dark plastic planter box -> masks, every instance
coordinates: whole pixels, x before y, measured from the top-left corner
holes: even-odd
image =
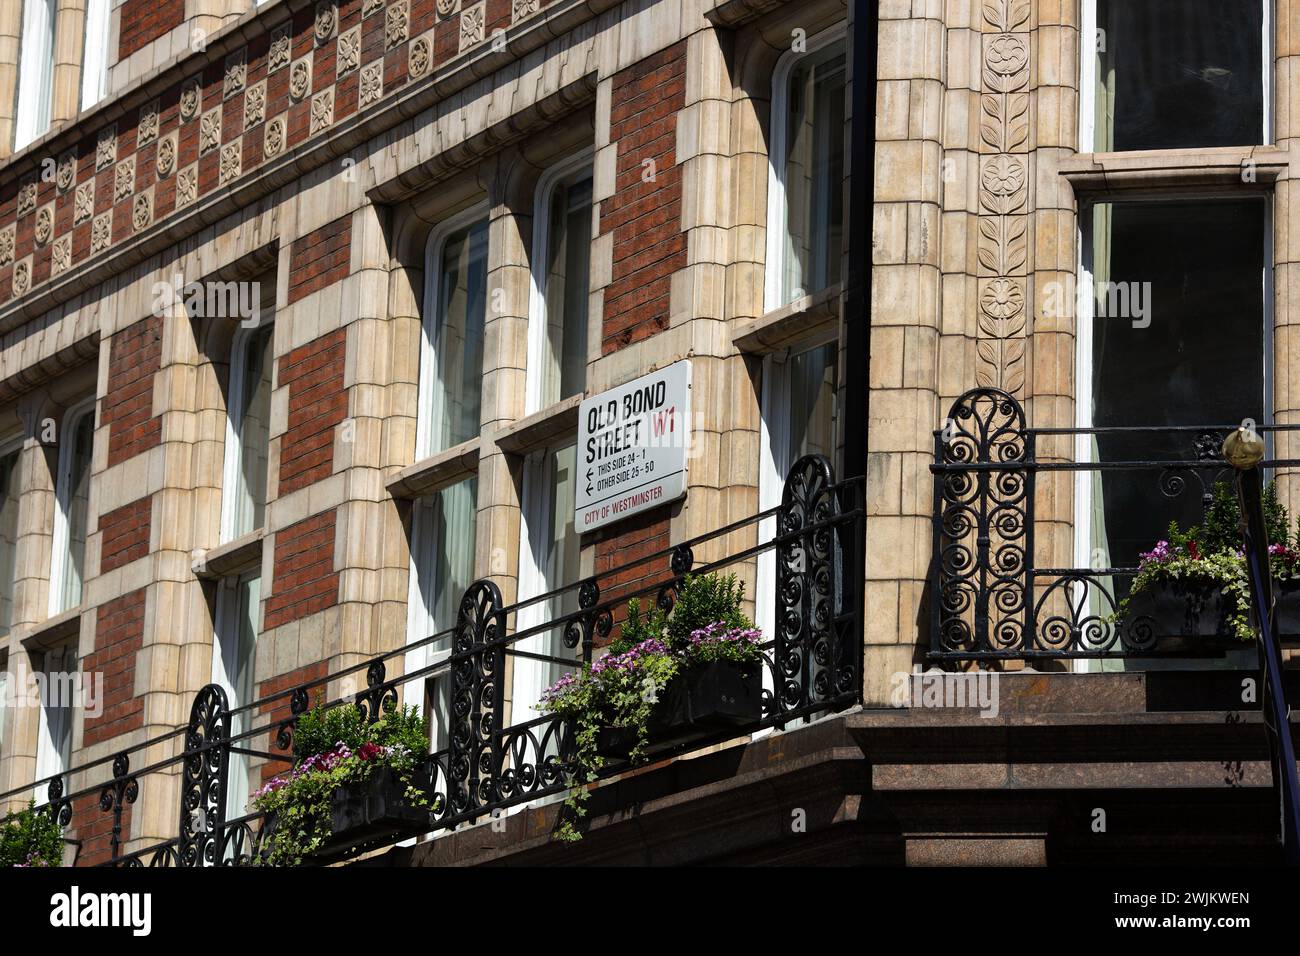
[[[405,787],[393,769],[385,767],[365,782],[340,788],[332,795],[330,808],[333,837],[316,855],[316,860],[325,861],[339,857],[368,843],[378,843],[426,832],[430,829],[430,815],[428,809],[412,805],[405,794]],[[418,768],[412,782],[418,787],[427,787],[428,780],[423,780]]]
[[[662,751],[709,736],[721,728],[741,726],[757,722],[762,717],[762,686],[761,667],[759,663],[740,664],[728,661],[716,661],[681,672],[662,694],[648,725],[647,755]],[[597,752],[603,757],[625,757],[636,742],[636,729],[607,727],[601,730],[597,739]]]
[[[1130,596],[1125,626],[1137,628],[1147,623],[1154,631],[1157,651],[1173,653],[1203,653],[1210,651],[1230,650],[1250,645],[1235,636],[1229,627],[1222,589],[1218,587],[1163,581],[1152,589]],[[1291,644],[1300,638],[1300,582],[1278,582],[1273,583],[1278,632],[1284,643]]]

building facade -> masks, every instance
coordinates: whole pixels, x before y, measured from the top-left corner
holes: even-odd
[[[774,654],[763,728],[689,759],[681,752],[596,788],[585,845],[549,841],[560,805],[503,790],[504,769],[545,764],[498,754],[483,811],[368,862],[1033,862],[1273,855],[1267,745],[1256,704],[1233,696],[1254,652],[1163,653],[1115,623],[1120,585],[1170,520],[1198,521],[1219,462],[1202,426],[1256,422],[1280,463],[1292,449],[1290,142],[1296,113],[1292,0],[1168,3],[1107,0],[880,0],[872,184],[851,182],[853,5],[834,0],[21,0],[0,10],[0,664],[12,693],[32,675],[83,675],[103,706],[5,706],[0,729],[0,791],[9,805],[53,798],[78,866],[110,862],[178,839],[186,728],[196,693],[216,684],[235,713],[226,730],[251,740],[223,774],[227,821],[281,764],[266,756],[310,684],[333,698],[388,687],[429,714],[433,750],[457,753],[461,598],[477,580],[495,584],[506,630],[533,633],[500,660],[497,752],[520,740],[501,730],[537,720],[541,690],[624,619],[621,604],[573,645],[545,624],[719,563],[746,581],[755,623],[786,642],[791,603],[781,559],[791,467],[815,454],[853,490],[837,499],[836,646],[801,644],[802,672]],[[581,535],[574,529],[581,400],[689,359],[692,440],[685,497]],[[849,354],[842,303],[854,230],[845,196],[871,188],[870,354]],[[927,666],[996,676],[986,708],[924,706],[899,680]],[[845,437],[866,432],[866,474],[845,472]],[[1283,463],[1276,465],[1281,502],[1300,508]],[[1148,474],[1070,467],[1142,461]],[[828,672],[850,660],[851,702]],[[862,513],[866,560],[851,554]],[[690,542],[689,562],[658,560]]]

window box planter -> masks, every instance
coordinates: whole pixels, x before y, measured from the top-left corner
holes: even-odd
[[[334,792],[330,802],[330,827],[332,835],[328,842],[312,855],[310,862],[327,863],[341,859],[373,843],[377,845],[427,832],[430,828],[430,811],[426,808],[412,805],[405,793],[405,787],[392,767],[382,767],[367,781],[345,785]],[[416,773],[413,785],[427,790],[430,785],[429,772],[424,770]],[[273,840],[278,821],[275,814],[270,814],[266,824],[266,836]]]
[[[663,692],[649,723],[645,753],[649,755],[706,737],[722,728],[741,726],[757,722],[762,717],[762,686],[761,667],[755,662],[714,661],[680,673]],[[609,758],[625,757],[636,741],[635,728],[607,727],[600,730],[596,746],[597,754]]]
[[[1180,582],[1160,582],[1139,593],[1130,596],[1124,626],[1137,630],[1149,625],[1153,629],[1156,642],[1155,649],[1161,652],[1199,654],[1237,649],[1248,645],[1233,634],[1228,620],[1229,610],[1225,605],[1222,589],[1218,586]],[[1279,636],[1284,644],[1300,646],[1300,581],[1274,581],[1275,609]]]

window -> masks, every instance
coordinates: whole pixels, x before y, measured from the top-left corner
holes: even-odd
[[[237,709],[255,701],[254,677],[256,641],[260,628],[260,578],[257,571],[223,579],[219,586],[211,680],[225,691],[230,709]],[[243,815],[254,784],[253,771],[249,755],[231,752],[228,763],[226,804],[227,814],[231,818]],[[253,715],[247,711],[235,715],[231,724],[231,733],[236,736],[251,729]],[[236,745],[249,748],[251,740],[245,739]]]
[[[472,478],[442,489],[415,502],[413,511],[411,540],[412,558],[408,604],[408,643],[414,643],[450,629],[455,625],[461,599],[475,579],[475,551],[477,478]],[[429,710],[431,736],[435,751],[441,738],[444,748],[449,718],[450,672],[442,672],[429,679],[424,694]],[[408,672],[439,663],[450,655],[451,642],[449,636],[407,654],[406,667]]]
[[[536,453],[526,461],[524,476],[524,515],[521,542],[519,594],[521,601],[576,583],[579,576],[579,539],[574,527],[576,444]],[[516,650],[557,658],[572,663],[550,662],[515,656],[513,667],[512,721],[518,723],[540,716],[536,708],[543,690],[572,668],[580,658],[581,647],[565,647],[562,626],[527,638],[517,643]],[[578,610],[577,592],[572,590],[521,609],[516,624],[522,632]]]
[[[479,435],[486,295],[488,224],[480,209],[465,217],[458,217],[433,236],[430,260],[432,280],[426,296],[424,348],[421,363],[421,402],[417,440],[421,456],[428,457]]]
[[[55,0],[23,0],[18,78],[17,109],[14,136],[14,149],[19,150],[39,137],[49,128],[51,107],[54,52]]]
[[[50,590],[50,615],[54,616],[80,605],[85,565],[85,549],[88,527],[88,509],[95,417],[93,400],[69,411],[65,416],[59,450]]]
[[[788,52],[778,63],[775,73],[772,106],[767,261],[765,299],[768,312],[839,282],[844,225],[843,208],[846,55],[843,35],[838,29],[813,38],[806,53]]]
[[[267,459],[269,438],[268,434],[273,366],[273,323],[267,322],[253,328],[240,328],[235,337],[232,353],[226,446],[222,525],[222,541],[230,541],[261,527],[264,522],[267,493]]]
[[[1269,412],[1269,211],[1265,198],[1097,202],[1085,213],[1077,348],[1078,426],[1088,428],[1229,425],[1250,417],[1266,424]],[[1171,517],[1184,526],[1201,520],[1199,496],[1190,492],[1152,509],[1153,480],[1127,472],[1081,473],[1076,498],[1077,558],[1080,567],[1131,567],[1164,533]],[[1189,455],[1187,434],[1160,435],[1144,430],[1079,436],[1076,453],[1080,461],[1136,460],[1186,460]],[[1214,381],[1233,383],[1231,389],[1206,387]],[[1119,600],[1128,582],[1114,581]]]
[[[585,392],[588,336],[588,305],[592,218],[592,175],[587,155],[550,170],[539,184],[534,241],[534,267],[530,311],[529,412],[540,411],[561,399]]]
[[[97,104],[104,96],[107,90],[109,33],[111,0],[86,0],[86,17],[82,64],[82,78],[80,107],[83,111]]]
[[[1225,3],[1220,0],[1090,0],[1084,4],[1083,37],[1095,37],[1095,49],[1085,49],[1081,87],[1082,148],[1094,152],[1189,147],[1243,146],[1267,143],[1270,136],[1268,112],[1271,79],[1269,3],[1253,0]]]
[[[66,772],[71,762],[72,740],[72,720],[76,701],[74,697],[78,684],[76,676],[78,669],[77,651],[74,646],[67,645],[42,653],[41,668],[45,678],[44,697],[41,703],[36,773],[38,781]],[[45,800],[44,786],[38,791],[38,799]]]
[[[20,473],[19,464],[21,448],[10,446],[9,450],[0,452],[0,635],[7,634],[14,621],[14,601],[20,492]]]
[[[764,361],[762,391],[762,428],[760,440],[759,510],[766,511],[781,505],[785,481],[791,467],[805,455],[821,454],[836,462],[836,447],[838,372],[838,350],[836,341],[804,346],[788,356],[770,355]],[[776,568],[774,551],[769,550],[760,554],[755,598],[757,623],[768,640],[775,635],[775,594]],[[769,517],[760,523],[760,540],[769,542],[777,533],[775,517]]]

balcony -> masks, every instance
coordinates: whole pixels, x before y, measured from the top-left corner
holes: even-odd
[[[753,581],[760,557],[771,554],[775,630],[757,645],[756,705],[749,717],[716,722],[690,718],[671,722],[656,742],[655,761],[697,751],[848,708],[860,701],[862,681],[861,611],[851,589],[863,526],[861,481],[836,482],[827,459],[809,456],[791,469],[780,506],[557,591],[505,607],[497,584],[482,579],[465,591],[454,628],[232,710],[221,687],[209,684],[195,695],[188,725],[39,783],[49,798],[39,809],[62,828],[102,827],[110,833],[106,866],[243,866],[264,862],[276,828],[266,816],[226,805],[232,760],[259,760],[272,772],[292,768],[295,731],[312,700],[364,677],[365,689],[328,698],[326,709],[354,706],[370,725],[398,709],[404,693],[440,676],[451,681],[447,745],[421,758],[414,774],[426,811],[419,815],[399,807],[398,824],[358,829],[308,862],[336,862],[387,846],[413,835],[449,830],[500,815],[515,806],[562,794],[573,782],[577,749],[574,720],[551,714],[507,725],[506,672],[516,659],[525,658],[575,671],[592,662],[594,649],[612,636],[633,598],[670,614],[688,576],[735,573],[741,581]],[[158,812],[177,821],[174,836],[128,852],[127,810],[137,815],[146,796],[172,803]],[[531,636],[559,631],[574,658],[540,654],[520,646]],[[578,609],[526,627],[539,606],[554,606],[568,595]],[[632,766],[616,745],[596,776],[606,779],[626,772]],[[413,652],[449,644],[451,652],[429,666],[409,667]],[[726,684],[695,679],[692,695],[726,694]],[[760,524],[774,518],[776,534],[763,541]],[[717,710],[712,699],[693,702],[696,712]],[[0,799],[24,799],[30,786],[1,795]],[[67,782],[97,781],[72,792]]]

